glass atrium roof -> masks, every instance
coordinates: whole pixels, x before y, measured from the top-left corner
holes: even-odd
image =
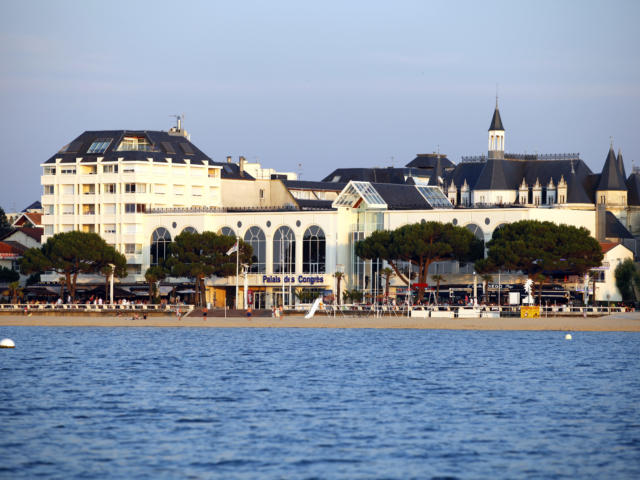
[[[419,192],[431,206],[433,209],[440,208],[453,208],[452,204],[439,188],[434,186],[430,186],[416,185],[416,188]]]
[[[341,206],[346,206],[351,207],[355,206],[359,199],[363,199],[366,203],[368,208],[387,208],[387,204],[373,186],[369,182],[351,181],[335,200],[333,205],[336,207]]]

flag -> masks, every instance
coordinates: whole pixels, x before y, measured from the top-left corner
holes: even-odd
[[[232,255],[233,253],[238,251],[238,246],[239,248],[238,241],[236,241],[234,245],[227,251],[227,255]]]

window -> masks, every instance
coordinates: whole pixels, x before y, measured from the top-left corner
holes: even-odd
[[[73,215],[74,213],[74,205],[72,204],[63,204],[62,207],[62,214],[65,215]]]
[[[292,230],[286,226],[282,226],[275,232],[273,242],[273,269],[274,273],[291,273],[295,272],[295,236]]]
[[[145,213],[146,211],[146,205],[144,204],[140,204],[126,203],[125,206],[125,213]]]
[[[222,235],[230,236],[232,237],[236,237],[236,235],[233,229],[227,226],[221,228],[220,233]]]
[[[171,237],[169,231],[162,227],[155,229],[152,235],[150,249],[151,265],[157,265],[163,263],[168,256],[168,247],[171,242]]]
[[[95,153],[104,153],[111,142],[113,138],[99,138],[94,141],[86,152],[90,154]]]
[[[118,165],[103,165],[103,173],[107,174],[110,173],[118,173]]]
[[[44,234],[47,235],[52,235],[54,234],[54,230],[53,225],[45,225],[44,228]]]
[[[184,185],[174,185],[174,194],[177,195],[183,195],[184,193]]]
[[[325,235],[322,229],[317,226],[310,226],[305,232],[303,238],[303,273],[325,273],[326,241]]]
[[[127,273],[133,275],[140,275],[142,272],[142,266],[139,264],[127,264]]]
[[[195,196],[202,196],[203,192],[203,187],[201,186],[192,186],[192,195]]]
[[[129,223],[124,225],[124,233],[129,234],[133,234],[137,233],[138,229],[138,225],[134,223]]]
[[[45,215],[54,215],[54,205],[43,205],[43,210]]]
[[[264,198],[264,189],[259,189],[259,198],[262,199]]]
[[[107,234],[115,234],[116,232],[116,225],[114,224],[105,224],[104,227],[104,233]]]
[[[106,203],[108,204],[103,204],[103,213],[106,214],[115,214],[116,212],[116,204],[112,203]]]
[[[181,233],[185,233],[186,232],[194,234],[196,234],[198,233],[196,229],[194,227],[188,226],[183,229]]]
[[[44,168],[44,175],[55,175],[56,173],[56,168],[54,167],[47,166],[45,167]]]
[[[61,232],[68,232],[73,231],[73,225],[71,224],[65,224],[61,226]]]
[[[44,185],[43,187],[44,191],[43,194],[46,195],[53,195],[54,193],[54,185]]]
[[[142,252],[142,245],[140,244],[126,243],[124,246],[125,254],[133,255],[134,254],[141,254]]]
[[[146,188],[145,184],[126,183],[128,184],[125,184],[125,193],[144,193],[146,192]]]
[[[152,145],[146,137],[128,136],[123,138],[123,139],[117,147],[117,151],[152,151]]]
[[[94,204],[84,204],[86,205],[82,205],[82,214],[85,215],[95,215],[96,212]]]
[[[104,188],[103,190],[105,194],[116,194],[116,184],[114,183],[110,183],[108,184],[104,184]]]
[[[75,166],[71,167],[62,167],[61,170],[61,174],[65,175],[66,174],[76,174],[76,170]]]
[[[83,184],[82,187],[82,191],[83,195],[91,195],[95,194],[95,185],[93,184]]]
[[[166,192],[166,185],[164,184],[155,184],[153,188],[155,194],[165,194]]]
[[[62,194],[65,195],[73,195],[74,193],[74,185],[68,184],[64,184],[66,185],[62,185]]]
[[[266,273],[266,238],[264,232],[258,226],[254,226],[247,230],[244,236],[244,241],[253,247],[252,265],[248,268],[250,273]],[[233,235],[233,231],[227,227],[223,227],[229,229]]]

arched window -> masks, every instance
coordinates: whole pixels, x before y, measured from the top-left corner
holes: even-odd
[[[484,234],[482,230],[478,225],[474,224],[469,224],[465,226],[468,230],[472,232],[477,239],[484,241]]]
[[[188,232],[193,234],[197,234],[198,233],[196,229],[194,227],[188,226],[183,229],[181,233]]]
[[[292,230],[286,226],[282,226],[275,231],[273,242],[273,269],[274,273],[291,273],[295,272],[295,236]]]
[[[325,273],[326,243],[325,235],[322,229],[317,226],[310,226],[305,232],[303,238],[303,273]]]
[[[227,226],[223,226],[220,231],[221,235],[236,237],[234,230]]]
[[[171,236],[168,230],[162,227],[158,227],[152,234],[150,250],[151,265],[157,265],[162,263],[168,256],[168,246],[171,242]]]
[[[253,249],[252,264],[249,269],[250,273],[266,273],[266,238],[264,232],[258,226],[254,226],[247,230],[244,236],[244,241],[250,245]]]

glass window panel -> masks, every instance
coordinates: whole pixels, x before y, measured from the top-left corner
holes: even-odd
[[[275,231],[273,242],[273,269],[274,273],[295,273],[295,236],[292,230],[288,226],[283,226]]]
[[[248,268],[250,273],[266,273],[266,238],[264,232],[258,226],[254,226],[247,230],[244,236],[244,241],[253,247],[252,265]]]

